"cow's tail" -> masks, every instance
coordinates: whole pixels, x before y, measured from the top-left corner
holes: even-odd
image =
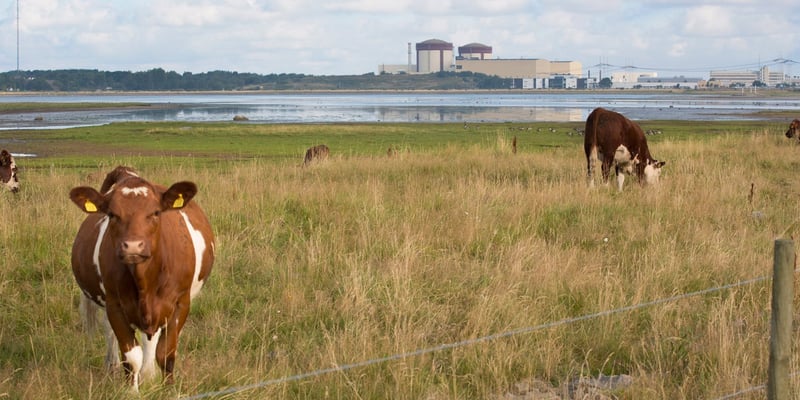
[[[595,167],[598,161],[598,148],[597,133],[599,116],[597,114],[595,109],[590,115],[590,123],[585,128],[584,134],[588,136],[585,139],[585,143],[590,143],[586,149],[585,147],[587,162],[587,182],[590,188],[594,186],[594,180],[593,178]]]
[[[86,295],[81,295],[79,309],[84,329],[87,335],[92,335],[101,323],[107,346],[107,352],[105,360],[105,365],[108,370],[113,371],[119,368],[121,364],[118,342],[103,308],[90,299]],[[98,320],[98,313],[103,317]]]

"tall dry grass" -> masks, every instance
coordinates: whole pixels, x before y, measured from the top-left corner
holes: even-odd
[[[582,147],[511,155],[510,139],[500,134],[496,142],[468,148],[448,147],[429,152],[370,157],[337,156],[308,168],[266,161],[223,163],[217,168],[187,166],[174,158],[139,168],[143,175],[162,184],[189,178],[200,185],[198,200],[208,212],[218,236],[218,258],[210,282],[195,302],[180,343],[176,384],[168,388],[153,382],[143,385],[145,398],[165,398],[211,392],[449,344],[647,302],[770,274],[774,239],[797,234],[800,147],[766,131],[701,141],[659,142],[651,151],[667,163],[660,187],[644,189],[629,181],[623,194],[611,187],[586,188]],[[230,398],[352,398],[451,399],[494,398],[512,389],[514,383],[535,377],[558,386],[579,376],[630,374],[636,383],[614,395],[627,399],[712,399],[765,383],[768,360],[769,281],[598,318],[262,387],[233,394]],[[69,249],[83,214],[68,201],[67,192],[73,185],[100,184],[103,174],[117,163],[136,164],[136,159],[114,159],[93,170],[51,168],[25,171],[23,190],[16,198],[5,192],[0,200],[3,228],[0,232],[0,316],[0,396],[12,398],[137,398],[126,390],[121,378],[103,371],[104,344],[100,334],[83,335],[77,313],[78,291],[69,267]],[[761,398],[757,392],[740,398]]]

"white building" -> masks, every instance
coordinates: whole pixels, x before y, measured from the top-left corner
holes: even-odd
[[[769,67],[765,66],[759,70],[751,71],[734,71],[730,70],[724,71],[711,71],[709,78],[709,86],[726,87],[733,85],[752,86],[754,82],[758,81],[770,86],[775,86],[782,83],[787,83],[788,79],[783,72],[770,72]]]

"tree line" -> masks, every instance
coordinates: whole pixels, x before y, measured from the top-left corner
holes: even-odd
[[[331,76],[321,76],[289,73],[271,74],[242,73],[229,71],[215,71],[200,73],[166,71],[160,67],[146,71],[135,72],[127,71],[105,71],[86,69],[11,71],[0,73],[0,90],[7,91],[211,91],[238,90],[435,90],[506,89],[512,85],[512,80],[473,72],[442,72],[431,74],[374,74]]]

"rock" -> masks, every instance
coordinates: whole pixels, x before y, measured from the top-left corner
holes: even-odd
[[[552,387],[549,383],[533,378],[516,383],[511,389],[503,395],[496,398],[496,400],[562,400],[558,393],[557,389]]]
[[[242,115],[235,115],[233,118],[234,121],[249,121],[249,120],[246,116]]]
[[[597,400],[612,399],[603,392],[611,392],[625,389],[633,384],[633,378],[628,375],[621,375],[607,376],[602,374],[596,378],[583,377],[576,379],[569,383],[568,387],[569,397],[572,399],[592,399]]]

